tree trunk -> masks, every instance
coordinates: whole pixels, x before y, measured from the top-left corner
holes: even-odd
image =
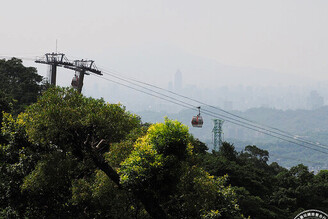
[[[164,219],[168,218],[166,214],[158,202],[158,201],[151,192],[146,191],[142,190],[143,191],[133,192],[133,193],[138,200],[144,205],[145,209],[153,219]],[[97,167],[101,169],[119,188],[122,188],[120,184],[120,178],[116,171],[107,163],[103,157],[97,156],[92,156],[92,158]]]

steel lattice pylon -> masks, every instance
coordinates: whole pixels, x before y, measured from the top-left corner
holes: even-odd
[[[213,135],[213,139],[214,151],[218,151],[219,147],[222,145],[223,139],[222,134],[223,134],[222,130],[222,126],[224,122],[223,120],[217,119],[212,119],[214,124],[213,131],[212,129]]]

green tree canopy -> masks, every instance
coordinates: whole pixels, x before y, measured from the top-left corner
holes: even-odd
[[[2,214],[23,217],[70,217],[75,214],[84,217],[100,217],[129,218],[134,216],[147,217],[146,211],[151,218],[202,217],[209,218],[224,217],[241,217],[233,189],[224,185],[227,177],[213,177],[196,165],[194,157],[198,153],[203,154],[205,147],[190,135],[187,127],[178,122],[166,119],[164,123],[152,125],[142,125],[138,117],[125,111],[124,107],[118,104],[108,104],[103,101],[85,97],[72,89],[51,87],[39,99],[16,118],[6,113],[3,130],[8,144],[0,146],[0,153],[2,160],[3,178],[0,185],[0,190],[11,195],[1,202]],[[198,204],[190,204],[199,196]],[[197,153],[193,153],[193,142]],[[18,199],[13,194],[19,194]],[[25,200],[24,204],[18,200]],[[15,176],[15,181],[10,179]]]
[[[235,194],[231,187],[225,186],[227,176],[217,178],[212,176],[202,169],[193,164],[193,157],[195,156],[192,143],[196,143],[197,151],[201,153],[204,146],[191,137],[186,126],[177,121],[173,121],[166,118],[164,123],[153,124],[148,130],[146,135],[138,140],[134,145],[134,148],[130,155],[121,165],[119,171],[121,178],[121,183],[126,187],[135,191],[140,191],[144,194],[152,194],[156,197],[163,208],[168,215],[173,218],[215,218],[219,217],[228,218],[242,217],[239,212]]]
[[[43,77],[37,74],[36,68],[32,67],[25,67],[20,59],[13,58],[9,60],[0,59],[0,90],[1,100],[3,97],[1,96],[5,95],[10,101],[13,100],[13,109],[15,113],[22,112],[26,107],[32,103],[36,102],[37,98],[40,94],[44,87],[42,83]]]

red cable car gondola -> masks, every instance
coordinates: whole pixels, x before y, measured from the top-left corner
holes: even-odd
[[[202,128],[203,124],[203,119],[201,115],[200,114],[200,107],[197,107],[199,111],[199,114],[197,116],[193,116],[191,123],[193,127],[195,127]]]

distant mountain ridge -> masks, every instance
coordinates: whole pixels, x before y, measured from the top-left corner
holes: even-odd
[[[270,108],[252,108],[247,110],[243,112],[239,111],[230,111],[233,113],[247,119],[269,126],[278,128],[296,135],[305,135],[309,133],[324,132],[328,132],[328,106],[324,106],[314,110],[281,110]],[[190,121],[195,112],[191,110],[183,110],[176,114],[172,113],[147,111],[136,112],[141,116],[142,120],[146,122],[158,122],[163,121],[164,116],[172,117],[175,119],[177,119],[190,126]],[[208,124],[211,119],[207,115],[203,115],[205,122],[204,129],[208,129]],[[224,126],[236,126],[228,123],[227,121]],[[219,113],[224,114],[224,113],[217,111]],[[327,144],[328,142],[328,135],[327,137]],[[212,108],[211,111],[215,111]],[[202,107],[205,109],[207,107]]]
[[[232,113],[267,126],[274,127],[312,141],[321,143],[328,146],[328,106],[324,106],[314,110],[286,110],[286,111],[269,108],[253,108],[243,112],[239,111],[232,111]],[[306,159],[303,162],[311,167],[319,165],[307,161],[314,161],[318,162],[322,165],[328,167],[328,163],[327,156],[318,152],[313,151],[306,148],[283,141],[233,124],[226,121],[223,126],[224,138],[227,141],[235,144],[237,148],[241,149],[248,144],[254,144],[272,153],[294,158],[298,160],[291,161],[287,159],[280,159],[280,164],[287,166],[295,165],[302,158]],[[194,136],[207,143],[209,147],[212,147],[212,132],[213,124],[209,116],[203,114],[204,122],[203,128],[199,129],[191,127],[190,121],[195,112],[191,110],[183,110],[175,114],[170,114],[163,112],[154,112],[148,111],[138,112],[144,122],[161,122],[166,115],[172,119],[176,119],[189,126],[191,132]]]

